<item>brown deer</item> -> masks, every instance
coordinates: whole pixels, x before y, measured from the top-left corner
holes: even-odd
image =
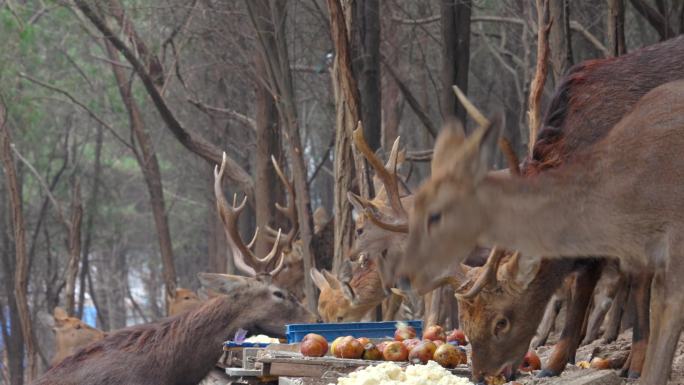
[[[98,329],[92,327],[77,318],[69,317],[64,309],[60,307],[55,307],[53,314],[53,322],[52,327],[55,334],[56,344],[55,353],[51,361],[51,366],[53,366],[82,348],[92,342],[100,340],[105,337],[105,333]]]
[[[200,307],[175,317],[167,318],[158,322],[130,327],[114,332],[102,340],[89,345],[75,354],[65,359],[34,382],[35,385],[98,384],[170,384],[197,384],[213,368],[221,354],[223,341],[233,336],[240,327],[252,333],[261,333],[284,338],[285,323],[305,323],[314,321],[315,317],[299,303],[293,295],[284,290],[257,278],[232,276],[230,282],[225,275],[220,278],[220,290],[214,286],[212,277],[200,273],[199,277],[202,282],[222,294],[206,302]]]
[[[169,307],[168,316],[174,316],[188,311],[196,308],[200,306],[203,302],[196,293],[191,290],[184,288],[176,288],[174,295],[169,301]]]
[[[553,169],[543,170],[533,178],[522,178],[487,175],[487,165],[492,161],[493,147],[502,131],[500,119],[479,128],[468,138],[455,126],[443,130],[435,145],[435,157],[439,162],[433,176],[418,192],[413,215],[410,219],[410,234],[406,257],[402,259],[399,274],[409,276],[418,287],[456,256],[465,255],[478,244],[496,245],[523,252],[527,264],[533,264],[535,255],[562,257],[601,255],[619,258],[625,268],[650,270],[655,273],[652,284],[650,334],[643,374],[644,383],[665,384],[670,373],[672,360],[684,316],[684,294],[677,286],[684,271],[683,242],[678,236],[684,229],[684,221],[678,214],[684,208],[677,197],[684,192],[684,186],[680,181],[684,158],[678,156],[684,143],[684,81],[675,81],[660,86],[645,94],[611,130],[593,144],[578,150],[563,164]],[[495,336],[507,336],[512,331],[510,319],[504,314],[492,318],[492,331]]]

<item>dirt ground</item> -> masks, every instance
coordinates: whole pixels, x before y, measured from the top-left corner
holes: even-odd
[[[624,356],[628,353],[631,341],[631,329],[621,334],[616,341],[605,345],[601,339],[579,348],[576,356],[577,362],[584,361],[591,361],[592,358],[597,357],[605,358],[609,359]],[[581,369],[573,365],[568,365],[561,379],[557,378],[538,379],[530,375],[525,375],[517,380],[519,382],[526,385],[536,384],[555,384],[571,378],[579,379],[585,376],[589,377],[595,371],[591,369]],[[684,385],[684,336],[680,339],[675,356],[672,375],[668,385]],[[537,352],[544,363],[552,351],[554,345],[550,344],[539,348],[538,347]],[[638,381],[621,378],[619,384],[639,384]]]

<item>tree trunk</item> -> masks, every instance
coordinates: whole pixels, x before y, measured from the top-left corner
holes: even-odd
[[[74,179],[71,193],[70,218],[67,224],[67,231],[68,237],[67,241],[69,257],[67,266],[66,283],[66,312],[72,317],[75,313],[75,286],[79,268],[79,263],[81,256],[81,227],[83,212],[81,195],[80,183],[75,176]]]
[[[626,54],[625,31],[624,27],[625,19],[625,15],[624,0],[608,0],[608,17],[607,21],[608,47],[613,56],[618,56]]]
[[[268,90],[264,82],[268,82],[268,73],[263,58],[256,54],[255,63],[255,69],[258,80],[255,85],[256,89],[256,144],[255,167],[255,177],[256,185],[260,187],[255,190],[255,201],[256,223],[262,230],[267,224],[276,230],[282,225],[282,218],[278,218],[274,203],[283,201],[284,192],[271,161],[271,155],[282,164],[281,143],[280,133],[278,125],[278,112],[273,96]],[[264,236],[257,238],[255,251],[256,255],[266,255],[270,249],[268,238]]]
[[[357,68],[358,83],[361,108],[361,119],[363,126],[365,139],[372,150],[377,150],[381,144],[381,128],[382,118],[380,73],[380,36],[381,30],[379,0],[359,0],[353,3],[354,9],[352,23],[357,51],[354,56],[359,62]]]
[[[569,0],[549,0],[549,14],[552,21],[549,33],[550,61],[551,60],[554,81],[556,85],[562,77],[573,64],[573,59],[571,39],[571,32],[569,22],[569,15],[570,11],[569,4]]]
[[[0,312],[3,316],[1,324],[2,326],[2,337],[6,347],[10,385],[23,385],[24,351],[24,345],[16,298],[13,294],[14,290],[14,280],[15,262],[11,256],[13,251],[9,236],[10,233],[7,228],[9,219],[4,216],[11,210],[7,210],[7,192],[5,183],[0,183],[0,239],[2,239],[2,248],[0,256],[3,269],[2,281],[3,281],[7,303],[9,320],[4,315],[5,308],[0,306]],[[5,326],[9,324],[9,329]]]
[[[93,233],[95,220],[97,213],[101,169],[102,171],[101,158],[103,139],[103,132],[104,130],[102,126],[98,126],[97,130],[95,148],[95,156],[93,174],[93,179],[92,192],[86,208],[87,219],[86,220],[84,245],[82,255],[82,263],[80,277],[80,285],[78,318],[82,318],[87,284],[87,277],[89,273],[90,252]],[[96,292],[90,291],[91,299],[96,296]],[[97,314],[101,313],[96,305]],[[93,304],[97,304],[97,300],[93,300]]]
[[[6,111],[3,104],[0,104],[0,153],[8,189],[12,215],[12,223],[15,247],[15,259],[14,292],[16,297],[17,309],[21,327],[22,335],[28,358],[27,382],[31,382],[37,373],[37,363],[34,345],[34,340],[27,295],[29,261],[27,260],[24,218],[22,208],[22,201],[11,146],[11,137],[8,125],[6,124],[5,115]]]
[[[457,85],[463,92],[467,93],[470,52],[470,24],[472,0],[441,0],[441,29],[443,42],[442,47],[442,101],[441,109],[443,119],[454,115],[464,123],[466,118],[466,112],[463,106],[458,103],[452,89],[452,85]]]
[[[141,114],[137,104],[134,99],[122,68],[112,63],[112,68],[122,100],[128,112],[130,128],[137,140],[140,153],[135,152],[136,158],[143,174],[150,196],[150,203],[157,232],[162,262],[162,269],[166,291],[166,299],[171,298],[175,293],[177,279],[168,220],[166,212],[161,174],[155,150],[152,141],[147,131]],[[105,42],[109,59],[114,63],[119,62],[119,56],[114,48],[109,42]]]
[[[126,251],[126,246],[118,243],[125,241],[119,238],[112,241],[115,243],[111,248],[111,254],[107,263],[109,268],[107,272],[108,282],[107,287],[109,326],[114,330],[125,327],[127,318],[125,302],[125,292],[127,276]]]

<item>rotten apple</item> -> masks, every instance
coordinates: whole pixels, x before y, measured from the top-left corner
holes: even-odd
[[[364,346],[364,352],[362,358],[365,360],[374,360],[378,361],[383,359],[383,355],[381,351],[379,350],[377,346],[372,343],[369,343]]]
[[[312,333],[305,336],[300,344],[300,351],[304,356],[313,357],[322,357],[327,353],[328,349],[328,344],[326,339],[320,335]]]
[[[357,340],[351,336],[347,336],[342,339],[336,347],[336,357],[342,358],[346,358],[357,359],[362,357],[364,350],[363,345]]]
[[[434,354],[438,347],[430,340],[426,340],[421,342],[410,350],[408,357],[409,363],[416,364],[420,363],[424,364],[433,358]]]
[[[463,331],[459,329],[453,329],[447,336],[447,342],[451,342],[454,341],[458,342],[458,344],[462,346],[466,346],[468,343],[466,339],[466,337]]]
[[[416,346],[422,341],[416,338],[412,338],[410,339],[406,339],[402,341],[401,342],[406,346],[409,351]]]
[[[530,372],[534,370],[541,370],[541,362],[539,356],[533,351],[528,351],[524,357],[523,361],[520,365],[519,370],[525,372]]]
[[[446,335],[442,327],[438,325],[431,325],[424,331],[423,336],[424,341],[425,339],[433,341],[438,340],[446,341]]]
[[[405,345],[398,341],[393,341],[386,344],[383,351],[383,356],[386,361],[406,361],[408,357],[408,350]]]
[[[598,357],[594,357],[591,361],[590,366],[590,368],[601,370],[611,369],[612,367],[611,363],[608,359]]]
[[[398,322],[394,335],[394,339],[397,341],[403,341],[403,340],[415,338],[417,334],[415,328],[403,322]]]
[[[433,360],[442,366],[446,368],[454,368],[459,365],[467,363],[467,358],[464,351],[455,346],[451,344],[443,344],[437,348],[433,356]]]

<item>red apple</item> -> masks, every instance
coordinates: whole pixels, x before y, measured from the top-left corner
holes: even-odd
[[[528,351],[524,357],[523,361],[520,366],[519,369],[524,372],[530,372],[534,370],[541,370],[541,363],[540,359],[537,354],[533,351]]]
[[[385,346],[391,341],[383,341],[379,343],[376,346],[381,353],[383,353]]]
[[[406,339],[402,341],[401,342],[406,346],[409,351],[414,347],[418,345],[418,344],[422,341],[416,338],[412,338],[410,339]]]
[[[437,348],[435,344],[431,341],[427,340],[423,341],[416,346],[411,349],[408,356],[409,363],[416,364],[420,363],[424,364],[431,360]]]
[[[457,347],[450,344],[443,344],[437,348],[433,356],[434,361],[446,368],[454,368],[459,365],[467,363],[467,358],[464,352]]]
[[[328,343],[322,336],[313,334],[308,334],[303,340],[300,344],[300,351],[304,356],[313,357],[320,357],[324,356],[327,352],[328,348]]]
[[[398,341],[388,342],[383,351],[383,356],[386,361],[406,361],[408,357],[408,350],[405,345]]]
[[[458,329],[453,329],[447,336],[447,342],[457,341],[459,345],[464,346],[468,344],[466,337],[462,330]]]
[[[383,359],[383,357],[382,353],[378,348],[377,346],[372,343],[369,343],[364,346],[364,352],[362,358],[365,360],[374,360],[378,361]]]
[[[360,337],[356,339],[361,343],[362,346],[366,346],[369,343],[371,343],[370,339],[366,337]]]
[[[341,336],[342,337],[337,337],[332,343],[330,347],[330,351],[333,356],[338,357],[339,357],[338,353],[336,351],[340,343],[345,337]]]
[[[355,339],[351,336],[347,336],[342,339],[336,347],[336,357],[343,358],[348,358],[357,359],[362,357],[364,351],[363,346],[359,341]]]
[[[427,339],[432,341],[439,340],[445,341],[446,339],[446,335],[442,327],[438,325],[431,325],[424,331],[423,335],[423,339]]]
[[[397,341],[402,341],[407,339],[411,339],[416,337],[416,333],[415,328],[407,324],[402,322],[398,322],[396,331],[395,329],[394,339]]]

